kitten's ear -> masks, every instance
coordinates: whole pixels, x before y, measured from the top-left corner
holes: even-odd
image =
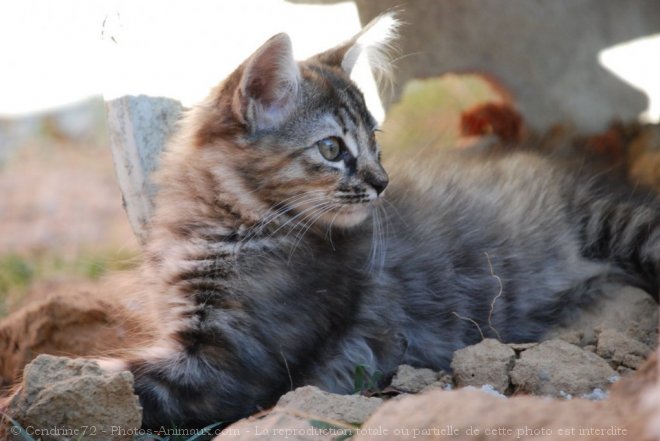
[[[356,35],[348,41],[334,48],[312,57],[315,60],[325,64],[340,67],[350,76],[359,59],[365,56],[373,71],[380,77],[389,77],[391,73],[391,66],[389,52],[392,48],[391,42],[396,38],[400,22],[395,18],[395,13],[390,11],[375,18],[369,23]]]
[[[234,94],[233,104],[234,110],[250,127],[254,131],[271,129],[279,125],[290,115],[294,108],[297,100],[300,81],[300,72],[298,66],[293,57],[291,40],[287,34],[281,33],[271,38],[265,43],[246,61],[238,87]]]

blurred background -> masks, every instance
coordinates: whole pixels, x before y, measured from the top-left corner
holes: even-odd
[[[385,151],[414,151],[430,147],[436,150],[463,148],[477,136],[511,144],[536,134],[554,139],[586,140],[595,152],[623,160],[629,169],[645,167],[644,179],[657,186],[660,143],[657,130],[638,125],[639,116],[647,125],[657,122],[659,109],[660,47],[660,7],[653,1],[610,2],[574,1],[584,16],[565,8],[567,2],[463,0],[400,2],[359,0],[345,1],[225,0],[220,1],[8,0],[0,3],[0,44],[3,67],[0,71],[0,319],[29,301],[50,294],[94,289],[99,278],[111,271],[134,267],[140,249],[124,214],[108,142],[104,102],[128,94],[174,97],[188,107],[196,102],[271,35],[284,30],[292,36],[296,57],[301,59],[346,40],[377,13],[396,7],[403,22],[394,86],[377,96],[372,78],[363,79],[373,112],[380,115],[388,107],[381,140]],[[653,161],[638,159],[641,151],[653,151]],[[574,23],[580,34],[567,34],[566,27]],[[564,25],[546,29],[553,20]]]

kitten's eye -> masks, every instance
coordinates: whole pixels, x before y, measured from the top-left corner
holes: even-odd
[[[326,160],[333,161],[338,161],[342,152],[342,148],[341,141],[336,137],[329,137],[321,140],[316,143],[320,153]]]

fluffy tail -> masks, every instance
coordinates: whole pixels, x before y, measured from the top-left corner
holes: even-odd
[[[607,189],[602,185],[592,188],[587,192],[578,192],[575,199],[576,203],[575,211],[578,213],[583,255],[591,259],[610,262],[618,269],[617,273],[624,277],[624,281],[645,290],[658,300],[660,288],[660,200],[656,194],[632,190],[625,192],[614,192],[611,183],[607,183]]]

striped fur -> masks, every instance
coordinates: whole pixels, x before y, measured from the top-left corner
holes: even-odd
[[[302,384],[314,384],[335,392],[350,392],[356,364],[391,374],[400,363],[446,370],[453,351],[487,336],[518,342],[537,340],[569,310],[593,301],[601,281],[618,277],[643,287],[657,297],[660,253],[659,203],[656,196],[622,186],[612,188],[606,177],[595,175],[528,153],[486,158],[464,157],[429,159],[415,163],[398,159],[392,168],[393,184],[382,194],[388,182],[373,133],[376,127],[359,90],[351,82],[343,59],[352,48],[345,45],[298,64],[291,61],[289,39],[279,36],[269,41],[212,92],[208,99],[188,115],[162,163],[156,213],[141,275],[146,304],[156,305],[161,331],[153,346],[106,367],[127,367],[133,372],[147,427],[203,426],[216,421],[230,422],[272,405],[283,392]],[[317,142],[330,136],[342,141],[341,155],[337,161],[325,159]]]

